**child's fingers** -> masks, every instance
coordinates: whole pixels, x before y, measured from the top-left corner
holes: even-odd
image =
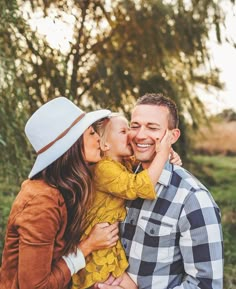
[[[160,139],[158,138],[156,138],[156,145],[155,143],[156,152],[159,152],[160,150]]]
[[[179,155],[179,154],[174,151],[172,151],[170,157],[171,164],[172,163],[176,165],[182,166],[182,161]]]
[[[166,133],[167,137],[167,140],[168,144],[171,144],[172,136],[172,132],[171,131],[167,129]]]
[[[165,146],[166,144],[169,148],[171,147],[172,133],[171,131],[167,129],[161,141],[161,145]]]

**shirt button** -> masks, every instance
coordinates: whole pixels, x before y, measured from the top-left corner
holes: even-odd
[[[153,230],[152,228],[150,231],[151,234],[154,234],[155,232],[154,228]]]
[[[126,241],[123,241],[123,246],[126,250],[127,246],[127,245]]]
[[[133,226],[134,222],[134,219],[131,219],[130,221],[130,225],[131,223]]]

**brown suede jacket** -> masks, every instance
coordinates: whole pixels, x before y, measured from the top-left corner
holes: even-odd
[[[0,289],[63,289],[68,288],[71,277],[70,271],[62,258],[62,254],[64,243],[63,237],[67,222],[67,212],[65,203],[63,198],[58,190],[50,187],[41,180],[25,180],[22,185],[21,190],[14,201],[9,218],[7,226],[2,262],[2,266],[0,269]]]

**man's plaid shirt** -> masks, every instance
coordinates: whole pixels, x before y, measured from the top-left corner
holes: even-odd
[[[125,221],[121,225],[122,242],[126,252],[130,266],[129,265],[128,271],[131,277],[138,283],[139,289],[145,288],[160,289],[211,289],[223,289],[223,243],[222,230],[220,222],[220,211],[208,190],[194,177],[187,171],[181,167],[172,165],[167,163],[158,183],[156,187],[157,195],[157,199],[153,201],[148,200],[138,199],[128,203],[127,207],[128,213]]]

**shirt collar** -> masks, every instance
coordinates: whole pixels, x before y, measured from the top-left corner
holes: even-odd
[[[167,187],[168,186],[169,186],[171,179],[172,172],[173,170],[173,165],[168,161],[167,161],[161,174],[159,179],[158,183]],[[136,173],[140,172],[142,169],[141,163],[140,162],[135,171],[135,173]]]
[[[165,187],[169,186],[169,185],[171,181],[171,177],[173,169],[173,165],[168,161],[167,161],[161,174],[158,182],[159,183],[162,185],[167,186]]]

